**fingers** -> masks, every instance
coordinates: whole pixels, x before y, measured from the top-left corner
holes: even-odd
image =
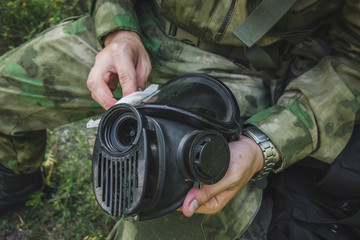
[[[111,45],[112,57],[112,61],[114,64],[116,71],[118,75],[118,79],[122,89],[123,96],[126,96],[138,90],[137,83],[136,72],[134,62],[137,56],[133,56],[137,53],[131,52],[133,51],[125,46],[127,45],[121,44],[116,43]]]
[[[192,216],[195,212],[200,213],[205,213],[207,214],[214,213],[220,210],[233,198],[236,193],[242,186],[241,170],[237,169],[240,167],[236,163],[231,161],[229,168],[225,176],[220,181],[215,184],[211,185],[203,185],[201,189],[196,188],[192,188],[188,193],[184,201],[182,208],[185,216]]]
[[[255,142],[245,137],[241,136],[239,141],[234,141],[229,143],[230,151],[230,163],[226,174],[218,183],[211,185],[203,185],[202,189],[193,188],[190,190],[185,198],[182,208],[184,215],[190,217],[196,212],[199,213],[210,214],[221,210],[236,194],[245,184],[249,182],[254,173],[260,170],[262,166],[263,158],[261,151]]]
[[[146,53],[146,56],[143,56],[139,61],[136,67],[136,72],[138,88],[143,89],[141,90],[145,89],[146,85],[146,82],[150,74],[151,70],[151,66],[149,57]]]
[[[182,210],[185,216],[190,217],[197,211],[199,207],[199,203],[197,199],[196,200],[196,195],[200,193],[194,188],[192,188],[188,193],[184,201],[182,208]]]
[[[88,77],[87,84],[88,89],[91,91],[93,99],[99,103],[104,109],[108,109],[109,108],[116,103],[117,100],[114,98],[112,92],[113,88],[113,84],[110,85],[112,85],[110,89],[107,83],[111,80],[111,75],[114,71],[114,69],[109,68],[108,62],[106,61],[99,61],[91,70]]]
[[[187,195],[182,206],[182,210],[185,216],[190,217],[196,212],[199,213],[209,214],[214,213],[220,210],[233,198],[237,191],[238,190],[232,188],[228,189],[225,187],[220,187],[213,185],[204,185],[202,189],[192,188]]]
[[[118,76],[121,87],[122,88],[123,96],[126,96],[138,90],[138,88],[144,89],[146,82],[151,70],[150,60],[145,50],[138,52],[139,49],[134,50],[130,48],[126,47],[126,45],[113,44],[111,47],[114,54],[112,55],[115,66]]]
[[[114,65],[116,69],[117,73],[119,77],[119,81],[122,88],[123,96],[126,96],[133,92],[137,91],[139,88],[144,89],[146,84],[147,79],[151,71],[151,65],[149,57],[145,48],[138,34],[130,31],[121,31],[115,35],[117,36],[112,36],[112,40],[111,49]]]
[[[95,64],[90,73],[88,78],[87,85],[92,94],[93,99],[99,103],[104,109],[108,109],[118,101],[113,96],[113,92],[120,83],[124,97],[138,90],[139,88],[144,89],[146,84],[146,81],[151,71],[151,65],[149,57],[142,43],[140,38],[136,33],[127,31],[120,31],[110,35],[111,36],[107,42],[107,46],[96,56]]]

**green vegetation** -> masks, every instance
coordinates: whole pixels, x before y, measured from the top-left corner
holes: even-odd
[[[117,220],[111,217],[101,210],[96,201],[92,189],[91,156],[96,133],[96,129],[86,129],[85,125],[88,119],[82,121],[59,127],[55,129],[48,130],[48,144],[46,156],[46,160],[43,165],[46,173],[45,180],[48,186],[54,187],[55,192],[47,195],[41,192],[34,194],[32,199],[27,202],[27,207],[10,212],[0,216],[0,239],[44,239],[48,240],[57,239],[81,239],[85,240],[104,239],[110,231]],[[9,1],[0,1],[0,54],[15,47],[39,33],[47,27],[57,24],[60,20],[70,16],[83,14],[76,0],[11,0]]]
[[[0,217],[0,239],[32,239],[36,240],[43,239],[49,240],[54,239],[81,239],[85,240],[104,239],[111,230],[116,221],[116,219],[103,212],[96,202],[92,189],[91,157],[96,133],[96,129],[86,129],[85,126],[88,119],[82,121],[62,126],[48,131],[49,137],[46,158],[47,159],[44,163],[45,172],[48,177],[48,185],[54,186],[56,191],[46,198],[42,193],[35,194],[31,200],[27,202],[28,207],[10,212]]]
[[[77,16],[82,14],[87,9],[82,6],[87,5],[90,0],[13,0],[0,0],[0,55],[8,50],[13,48],[30,39],[48,27],[56,25],[62,20],[70,16]]]

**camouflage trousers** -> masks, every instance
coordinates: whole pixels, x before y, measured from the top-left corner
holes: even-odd
[[[104,110],[93,100],[86,86],[87,77],[96,55],[101,49],[94,32],[93,22],[89,16],[84,16],[78,19],[66,22],[44,32],[37,37],[4,55],[0,59],[0,164],[18,173],[29,173],[37,170],[43,160],[46,142],[46,129],[95,115],[101,114]],[[263,85],[261,75],[248,68],[234,63],[221,56],[204,51],[165,34],[162,26],[144,6],[139,15],[139,19],[143,32],[143,41],[150,55],[153,69],[148,82],[162,84],[173,77],[186,73],[195,72],[208,74],[223,81],[234,93],[243,116],[249,116],[269,106],[269,96]],[[251,222],[259,207],[262,193],[252,183],[243,188],[223,211],[212,215],[197,215],[191,218],[184,218],[180,212],[152,221],[133,223],[120,220],[108,238],[129,239],[145,239],[187,239],[233,239],[240,235]]]

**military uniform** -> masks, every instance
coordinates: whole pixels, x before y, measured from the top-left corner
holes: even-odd
[[[259,5],[261,1],[189,1],[159,0],[154,3],[147,1],[115,0],[97,0],[92,6],[90,16],[84,16],[75,21],[67,21],[37,37],[0,58],[0,98],[2,103],[0,125],[0,164],[16,173],[29,174],[37,170],[44,157],[45,139],[44,129],[53,127],[104,112],[92,98],[86,87],[87,76],[94,62],[95,56],[102,48],[104,39],[108,33],[122,29],[138,32],[151,58],[153,69],[147,82],[163,84],[171,78],[189,72],[196,72],[208,74],[224,82],[234,93],[246,125],[256,126],[270,138],[281,156],[282,162],[276,167],[275,172],[280,172],[310,155],[313,162],[332,163],[345,147],[359,119],[360,80],[359,29],[360,1],[333,1],[311,0],[297,1],[269,32],[258,41],[255,47],[264,50],[276,49],[275,54],[270,54],[271,64],[265,67],[258,63],[259,57],[252,61],[250,49],[232,33]],[[258,211],[261,201],[262,192],[250,181],[221,212],[210,215],[197,215],[191,218],[184,218],[181,213],[174,213],[155,220],[135,223],[120,220],[108,238],[129,239],[158,239],[162,237],[172,239],[179,236],[183,239],[233,239],[240,236],[247,228]],[[273,106],[271,84],[280,80],[287,87]],[[175,34],[169,34],[166,28],[169,24],[178,28]],[[286,66],[281,74],[276,70]]]

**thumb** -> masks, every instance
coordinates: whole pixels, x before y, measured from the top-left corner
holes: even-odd
[[[190,218],[195,212],[207,214],[214,213],[218,211],[223,208],[230,199],[232,194],[229,195],[227,191],[221,187],[214,185],[203,185],[201,189],[196,188],[192,188],[188,193],[184,201],[182,208],[184,215]]]
[[[199,194],[201,194],[201,190],[196,188],[192,188],[188,193],[184,201],[182,208],[182,210],[185,216],[190,217],[194,214],[199,207],[199,203],[196,197]]]
[[[220,181],[219,183],[212,185],[203,185],[201,189],[196,188],[192,188],[188,193],[183,203],[182,210],[185,216],[190,217],[196,212],[197,213],[210,214],[215,213],[221,210],[235,195],[239,189],[239,187],[229,187],[229,185],[222,185],[227,182],[222,182]]]

